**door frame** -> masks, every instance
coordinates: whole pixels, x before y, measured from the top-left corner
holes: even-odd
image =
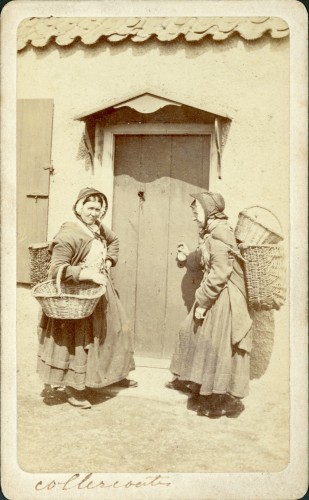
[[[102,183],[104,187],[104,191],[107,195],[109,202],[109,209],[106,216],[106,223],[112,225],[113,200],[114,190],[114,166],[115,144],[115,136],[120,135],[210,135],[210,158],[209,181],[209,186],[211,186],[212,180],[216,175],[218,158],[215,137],[215,128],[214,124],[166,124],[162,123],[154,124],[129,124],[117,125],[106,127],[98,121],[96,126],[95,135],[95,150],[94,165],[98,172],[100,169],[102,173]]]

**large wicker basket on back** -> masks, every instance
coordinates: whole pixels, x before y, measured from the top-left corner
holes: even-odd
[[[235,231],[235,235],[238,240],[248,245],[276,244],[283,240],[281,225],[276,215],[270,209],[256,205],[247,208],[239,213],[237,225]]]
[[[258,310],[267,310],[274,309],[278,310],[284,303],[286,299],[286,290],[284,258],[283,250],[280,246],[274,245],[260,245],[250,246],[240,245],[240,249],[245,261],[244,268],[247,293],[249,307]]]
[[[91,281],[83,281],[76,284],[61,282],[62,273],[69,264],[65,264],[58,269],[56,280],[50,280],[40,283],[33,288],[32,294],[39,302],[45,314],[49,317],[60,319],[81,319],[90,316],[93,312],[101,296],[105,293],[106,289],[105,285],[99,285]]]
[[[285,301],[286,297],[285,266],[283,248],[276,244],[283,240],[281,225],[277,217],[268,209],[258,206],[252,206],[240,212],[237,225],[235,231],[235,236],[241,243],[239,247],[245,260],[244,267],[248,301],[249,307],[258,310],[262,310],[279,309]]]

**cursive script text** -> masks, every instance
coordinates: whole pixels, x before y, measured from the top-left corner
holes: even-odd
[[[163,486],[167,487],[171,485],[169,476],[163,476],[159,474],[154,476],[146,476],[144,480],[140,481],[132,481],[122,482],[117,480],[111,483],[106,481],[101,480],[99,481],[94,479],[93,473],[89,473],[83,476],[78,473],[71,475],[67,481],[59,481],[53,480],[46,483],[39,481],[35,486],[35,490],[39,491],[46,490],[52,490],[56,488],[63,490],[63,491],[75,489],[80,490],[88,490],[105,488],[118,489],[122,488],[125,489],[131,488],[152,487]]]

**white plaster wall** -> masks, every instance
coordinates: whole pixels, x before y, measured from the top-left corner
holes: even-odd
[[[80,45],[70,48],[60,48],[56,46],[40,49],[27,48],[18,55],[17,98],[54,98],[54,114],[52,155],[56,175],[51,177],[49,230],[49,238],[54,234],[62,220],[71,213],[71,207],[77,193],[81,187],[92,185],[104,190],[104,179],[99,169],[93,172],[85,170],[84,161],[75,159],[84,124],[73,120],[74,116],[112,101],[136,94],[148,88],[162,95],[172,96],[177,99],[226,112],[233,120],[223,157],[223,179],[212,178],[210,188],[223,194],[232,223],[236,222],[239,210],[252,204],[266,205],[280,215],[286,234],[288,230],[289,141],[289,39],[274,40],[266,38],[248,43],[241,39],[234,39],[219,43],[207,41],[200,44],[188,44],[180,43],[165,44],[153,42],[142,44],[129,43],[86,47]]]

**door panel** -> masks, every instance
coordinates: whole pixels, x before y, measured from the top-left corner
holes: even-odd
[[[48,169],[50,162],[53,104],[52,100],[45,99],[17,100],[17,221],[17,281],[23,283],[30,283],[28,246],[33,243],[46,242],[47,228],[49,185],[50,172]],[[36,199],[35,195],[39,195]]]
[[[167,215],[169,210],[170,158],[171,151],[170,136],[142,136],[141,163],[143,171],[144,188],[145,192],[144,200],[140,200],[139,240],[137,264],[137,277],[135,339],[136,351],[141,356],[161,357],[164,340],[165,323],[167,258],[169,221]]]
[[[116,288],[125,307],[127,315],[133,329],[135,329],[135,319],[137,267],[139,220],[139,199],[137,194],[140,190],[140,183],[138,180],[140,176],[140,162],[141,140],[141,136],[135,136],[130,138],[130,144],[125,136],[121,136],[117,138],[117,146],[115,150],[115,165],[119,166],[119,175],[115,175],[114,180],[114,195],[117,201],[113,200],[117,207],[113,212],[113,229],[116,231],[120,241],[120,247],[118,263],[112,274],[114,279]]]
[[[113,228],[120,239],[120,250],[119,261],[113,272],[115,284],[135,332],[135,351],[137,355],[155,358],[169,358],[173,352],[175,339],[181,321],[186,315],[194,300],[194,293],[202,274],[178,267],[175,260],[178,241],[185,241],[193,250],[198,242],[197,229],[193,221],[190,206],[190,194],[201,189],[208,189],[210,136],[170,135],[116,136],[115,149],[115,179],[113,221]]]
[[[184,241],[193,251],[198,242],[196,225],[193,221],[190,205],[193,200],[189,194],[208,188],[208,178],[209,152],[205,154],[205,144],[209,144],[209,136],[172,136],[171,174],[169,218],[169,231],[167,261],[167,281],[165,331],[163,357],[168,359],[174,348],[175,337],[179,329],[180,321],[185,318],[186,314],[192,307],[194,300],[194,294],[201,277],[201,272],[192,272],[186,268],[179,268],[176,263],[176,249],[179,242]]]

